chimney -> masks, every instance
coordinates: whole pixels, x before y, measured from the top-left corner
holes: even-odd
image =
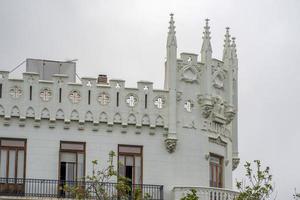
[[[107,75],[101,74],[99,74],[98,77],[97,83],[100,84],[108,84]]]

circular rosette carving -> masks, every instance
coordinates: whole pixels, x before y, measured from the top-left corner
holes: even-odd
[[[129,107],[133,107],[137,105],[138,101],[138,96],[136,94],[132,93],[131,93],[127,95],[126,98],[125,102],[126,102]]]
[[[220,70],[219,71],[215,71],[213,75],[213,86],[218,89],[223,89],[224,87],[224,83],[225,77],[226,79],[225,72]]]
[[[52,97],[52,91],[48,88],[44,88],[40,90],[40,96],[41,100],[46,102],[50,101],[50,100]]]
[[[164,107],[166,103],[166,98],[163,96],[156,96],[153,101],[153,102],[156,107],[156,108],[160,109],[164,108]]]
[[[69,94],[69,99],[72,103],[76,104],[80,102],[81,98],[80,92],[77,90],[72,90]]]
[[[13,86],[9,91],[10,96],[14,99],[18,99],[23,93],[22,89],[18,86]]]
[[[110,101],[110,97],[109,96],[106,92],[103,92],[99,94],[98,99],[97,99],[100,104],[103,105],[108,105]]]

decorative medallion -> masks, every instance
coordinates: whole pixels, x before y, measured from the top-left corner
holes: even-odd
[[[108,94],[104,92],[103,92],[99,94],[98,99],[98,100],[101,105],[105,105],[109,104],[110,100],[110,98]]]
[[[188,112],[192,112],[192,107],[193,109],[194,105],[192,101],[193,100],[187,100],[184,105],[184,109]]]
[[[40,97],[43,101],[47,102],[51,99],[52,95],[52,91],[48,88],[43,88],[40,92]]]
[[[129,107],[133,107],[137,105],[138,101],[138,98],[136,94],[131,93],[129,94],[128,94],[126,98],[126,102]]]
[[[162,109],[165,105],[166,102],[165,97],[161,96],[158,96],[154,98],[154,104],[158,109]]]
[[[81,98],[80,92],[76,90],[72,90],[69,94],[69,98],[72,103],[76,104],[80,102]]]
[[[23,92],[21,88],[17,86],[13,86],[15,87],[12,87],[9,91],[10,96],[15,99],[17,99],[21,96]]]

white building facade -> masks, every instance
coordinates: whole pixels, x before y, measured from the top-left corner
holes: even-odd
[[[238,62],[235,41],[229,34],[229,29],[226,29],[223,60],[212,59],[212,49],[210,41],[210,29],[207,19],[204,29],[201,56],[191,53],[181,53],[178,59],[174,21],[171,15],[166,48],[167,57],[165,65],[165,86],[163,90],[153,89],[153,82],[139,81],[136,88],[126,88],[124,80],[112,79],[108,82],[94,78],[81,78],[81,83],[76,83],[76,70],[75,63],[28,59],[26,69],[22,79],[9,79],[9,71],[0,71],[0,178],[0,194],[5,195],[14,193],[28,196],[45,193],[45,195],[59,196],[60,192],[57,185],[51,186],[44,190],[34,190],[26,180],[38,180],[75,181],[92,174],[92,160],[98,160],[103,168],[106,164],[110,150],[116,152],[115,166],[121,163],[117,172],[131,179],[132,184],[148,184],[158,190],[149,192],[153,199],[179,200],[189,188],[196,188],[201,199],[208,199],[215,195],[214,199],[233,199],[235,192],[232,191],[232,172],[239,164],[238,149],[237,118],[238,95],[237,81]]]

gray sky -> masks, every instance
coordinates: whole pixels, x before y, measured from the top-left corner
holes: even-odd
[[[253,0],[249,1],[233,0],[220,1],[212,0],[163,0],[91,0],[87,1],[71,0],[0,0],[0,69],[9,70],[28,57],[61,60],[79,58],[77,70],[80,76],[96,76],[100,73],[106,73],[111,78],[125,78],[127,86],[136,86],[137,80],[148,80],[154,82],[154,87],[163,88],[165,49],[168,23],[170,12],[175,12],[175,17],[179,52],[188,52],[199,53],[201,48],[203,27],[205,18],[211,18],[212,44],[214,57],[221,58],[225,27],[230,26],[232,35],[237,37],[237,44],[239,63],[239,146],[242,163],[247,160],[261,159],[264,165],[269,165],[274,176],[278,193],[277,199],[290,199],[296,186],[300,192],[300,161],[299,157],[300,149],[300,129],[297,125],[299,119],[300,103],[300,38],[300,0]],[[240,178],[243,173],[241,165],[235,172],[235,177]],[[21,69],[14,74],[21,73]]]

